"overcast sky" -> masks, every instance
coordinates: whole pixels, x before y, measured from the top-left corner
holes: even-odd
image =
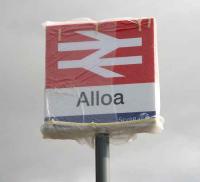
[[[46,0],[0,0],[0,87],[0,182],[95,182],[94,151],[86,145],[81,145],[73,141],[43,140],[40,131],[40,127],[43,122],[43,115],[44,99],[43,95],[44,81],[44,31],[41,24],[47,20],[62,21],[82,17],[88,17],[97,20],[116,17],[144,17],[153,16],[157,19],[158,35],[158,49],[161,89],[161,114],[166,118],[165,129],[162,134],[140,134],[135,141],[122,145],[111,145],[111,181],[116,182],[196,182],[200,182],[200,123],[199,119],[200,107],[200,55],[200,0],[162,0],[158,1],[152,0],[128,0],[124,1],[116,0]]]

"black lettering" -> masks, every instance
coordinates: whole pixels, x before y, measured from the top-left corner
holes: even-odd
[[[114,96],[114,104],[119,105],[120,104],[124,104],[124,100],[123,95],[122,93],[116,93]]]
[[[94,92],[92,90],[91,95],[91,106],[94,106]]]
[[[99,103],[99,91],[96,91],[96,104],[98,107]]]
[[[103,105],[107,105],[111,104],[112,100],[112,98],[110,94],[104,94],[101,98],[101,102]],[[105,98],[107,97],[108,99]],[[107,100],[107,102],[105,101]]]
[[[86,92],[81,92],[79,99],[77,103],[76,107],[79,107],[81,103],[85,103],[88,107],[89,106],[89,102],[85,93]]]

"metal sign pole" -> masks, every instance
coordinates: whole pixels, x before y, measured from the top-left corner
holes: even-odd
[[[95,152],[96,170],[96,182],[109,182],[109,160],[110,156],[109,151],[109,136],[110,135],[101,133],[102,134],[97,134],[95,140]]]

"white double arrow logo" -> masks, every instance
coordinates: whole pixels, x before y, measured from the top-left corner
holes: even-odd
[[[64,60],[58,61],[58,69],[75,68],[83,68],[101,76],[106,78],[119,77],[124,77],[124,76],[120,74],[102,67],[105,66],[124,65],[137,64],[142,64],[142,56],[117,57],[111,58],[100,58],[118,48],[125,47],[129,47],[142,46],[142,39],[141,37],[135,38],[121,39],[115,38],[105,34],[95,31],[77,31],[75,32],[89,37],[91,37],[99,40],[92,41],[72,42],[58,43],[58,51],[62,52],[63,51],[72,51],[85,50],[98,49],[97,51],[84,58],[80,60],[67,60],[69,61]]]

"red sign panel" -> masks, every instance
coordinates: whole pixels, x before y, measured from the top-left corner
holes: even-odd
[[[63,88],[89,86],[110,85],[130,84],[139,83],[145,83],[154,82],[154,35],[154,23],[153,19],[131,20],[118,20],[94,23],[96,22],[71,22],[60,25],[47,26],[46,31],[46,88]]]

